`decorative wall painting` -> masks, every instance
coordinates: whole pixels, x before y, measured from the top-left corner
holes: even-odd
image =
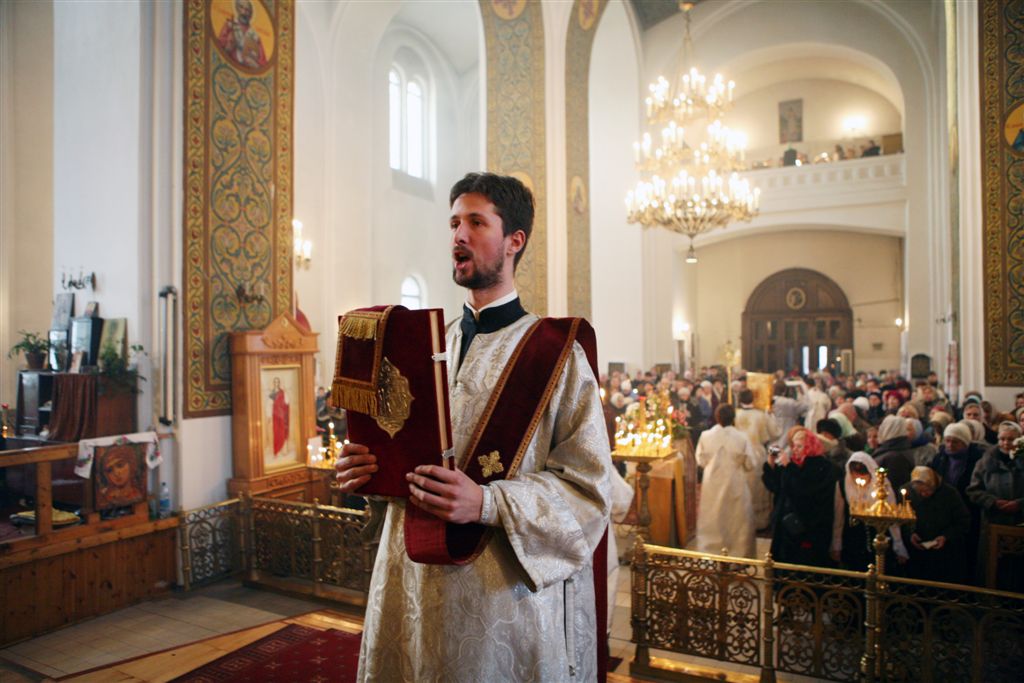
[[[125,443],[95,448],[94,484],[95,488],[94,506],[97,511],[107,510],[131,505],[147,501],[147,469],[145,459],[147,443]]]
[[[803,104],[803,99],[784,101],[779,103],[779,142],[783,144],[797,142],[802,142]]]
[[[305,438],[302,433],[302,424],[300,392],[301,384],[300,365],[268,366],[260,367],[260,384],[262,415],[261,442],[265,472],[305,462]]]
[[[292,120],[294,89],[294,0],[185,0],[184,33],[185,128],[184,257],[184,302],[185,418],[229,414],[231,410],[232,370],[228,336],[233,332],[264,328],[280,314],[292,309]]]

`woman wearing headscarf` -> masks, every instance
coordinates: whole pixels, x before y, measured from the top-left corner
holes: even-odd
[[[828,418],[836,421],[841,427],[841,438],[848,449],[852,452],[861,451],[865,444],[864,438],[854,425],[854,420],[856,417],[856,410],[851,403],[844,403],[838,408],[829,413]],[[852,412],[855,417],[850,417]]]
[[[851,455],[846,464],[844,480],[840,489],[842,496],[842,507],[834,522],[831,555],[833,560],[841,563],[844,568],[856,571],[865,571],[874,558],[874,550],[872,546],[875,531],[863,524],[851,524],[850,505],[869,505],[873,503],[872,493],[878,466],[870,455],[859,451]],[[901,536],[899,525],[893,525],[888,532],[892,540],[891,552],[900,564],[904,564],[909,557]],[[891,483],[887,479],[886,484],[887,500],[892,504],[897,503]]]
[[[953,423],[946,427],[943,433],[943,440],[938,453],[930,464],[944,482],[956,490],[970,514],[970,524],[965,541],[965,555],[972,560],[967,563],[967,582],[978,584],[974,577],[975,567],[973,560],[977,555],[981,524],[981,509],[970,500],[967,494],[967,490],[974,468],[986,450],[981,444],[974,442],[972,432],[967,424],[963,421]]]
[[[984,523],[979,553],[984,556],[987,544],[988,528],[991,524],[1016,525],[1024,523],[1024,457],[1017,457],[1015,450],[1015,440],[1023,434],[1017,423],[1007,421],[1000,424],[997,431],[997,443],[986,451],[975,467],[967,491],[970,500],[982,509]],[[1009,590],[1020,590],[1024,585],[1024,564],[1019,557],[1010,557],[1001,562],[999,585]]]
[[[940,408],[932,410],[929,416],[929,425],[927,430],[931,442],[938,448],[943,442],[945,428],[953,422],[953,418],[951,414]]]
[[[704,470],[697,519],[696,544],[699,551],[717,554],[726,549],[732,556],[755,557],[755,529],[752,499],[748,481],[748,474],[754,470],[758,460],[754,447],[747,435],[734,426],[735,410],[729,403],[723,403],[715,410],[716,426],[702,433],[695,452],[696,462]]]
[[[968,560],[965,551],[965,543],[970,524],[970,515],[955,489],[944,483],[933,468],[918,465],[912,472],[908,497],[916,515],[914,529],[910,536],[910,560],[907,573],[914,578],[950,583],[962,583],[966,580]]]
[[[770,450],[768,462],[763,466],[762,479],[767,489],[775,495],[775,506],[772,517],[773,536],[771,546],[772,555],[777,561],[816,566],[830,566],[829,556],[835,511],[836,486],[839,476],[838,471],[832,463],[823,457],[823,447],[816,435],[802,426],[794,426],[788,434],[789,452],[780,455]]]
[[[907,418],[908,432],[913,450],[912,457],[914,465],[929,465],[934,458],[937,452],[936,446],[932,443],[931,438],[924,429],[920,420],[911,418]]]
[[[873,455],[878,466],[887,468],[888,474],[888,479],[896,490],[903,487],[909,482],[911,471],[916,464],[914,460],[915,449],[912,447],[907,420],[901,417],[890,415],[885,418],[879,428],[879,439],[880,445]]]

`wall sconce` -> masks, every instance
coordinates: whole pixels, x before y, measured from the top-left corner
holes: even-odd
[[[238,284],[235,290],[235,294],[239,302],[245,305],[253,303],[265,303],[266,299],[262,292],[264,288],[263,282],[255,286],[251,286],[247,283],[243,282]]]
[[[311,261],[312,247],[311,241],[302,237],[303,223],[297,219],[293,219],[294,251],[296,267],[308,269]]]
[[[849,137],[856,137],[858,133],[866,128],[866,118],[863,116],[849,116],[844,119],[843,124],[844,130]]]
[[[74,289],[81,290],[87,287],[94,292],[95,288],[95,272],[87,274],[80,268],[80,273],[78,278],[72,278],[69,273],[62,273],[61,285],[64,290]]]

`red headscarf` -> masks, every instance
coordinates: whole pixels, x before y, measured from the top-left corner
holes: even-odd
[[[814,433],[801,426],[797,425],[790,429],[787,436],[788,440],[791,445],[791,461],[799,467],[802,467],[807,457],[818,457],[824,455],[824,448],[822,443]],[[802,451],[792,447],[794,436],[801,431],[804,432],[804,445]]]

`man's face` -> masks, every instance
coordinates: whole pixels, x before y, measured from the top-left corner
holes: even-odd
[[[975,403],[970,403],[964,408],[963,415],[964,419],[970,419],[982,422],[982,412],[980,406]]]
[[[489,289],[505,281],[506,258],[514,255],[510,245],[513,236],[505,237],[503,233],[503,221],[492,202],[479,193],[466,193],[458,197],[453,204],[450,221],[453,264],[453,280],[460,286],[475,290]]]

